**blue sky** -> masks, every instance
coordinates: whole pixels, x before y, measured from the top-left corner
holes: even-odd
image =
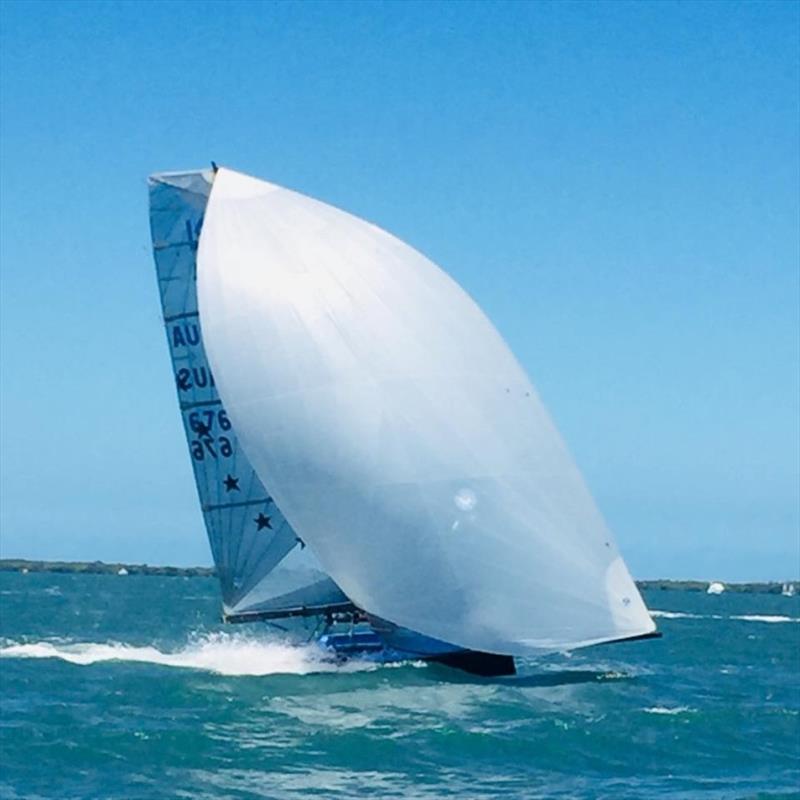
[[[376,222],[435,259],[479,301],[522,361],[559,426],[637,576],[754,579],[799,577],[800,433],[799,233],[800,3],[179,3],[4,3],[0,6],[2,339],[1,555],[8,557],[123,560],[179,564],[210,563],[177,410],[149,248],[145,177],[154,171],[205,166],[212,160],[318,197]]]

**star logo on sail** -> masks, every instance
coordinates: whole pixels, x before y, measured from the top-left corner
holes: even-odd
[[[268,516],[262,513],[259,513],[258,517],[253,520],[257,526],[257,530],[259,531],[265,528],[272,530],[271,517]]]
[[[226,492],[236,491],[240,491],[239,483],[239,479],[229,474],[224,480],[224,484]]]

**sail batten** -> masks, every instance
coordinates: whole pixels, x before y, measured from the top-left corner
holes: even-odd
[[[490,653],[534,654],[650,634],[655,628],[608,529],[532,384],[496,330],[471,298],[435,264],[385,231],[324,203],[222,168],[211,193],[198,252],[199,313],[217,386],[250,461],[291,526],[355,605],[396,625],[454,645]]]

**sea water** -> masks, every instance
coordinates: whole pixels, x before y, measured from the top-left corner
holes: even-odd
[[[602,647],[520,663],[516,678],[480,679],[420,662],[381,667],[356,661],[337,668],[315,645],[291,646],[278,630],[262,625],[226,627],[219,624],[218,591],[213,578],[0,573],[0,798],[292,798],[687,798],[800,797],[800,597],[660,591],[646,595],[664,639]]]

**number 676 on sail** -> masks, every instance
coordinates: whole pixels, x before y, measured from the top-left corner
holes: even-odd
[[[224,436],[219,437],[215,440],[209,436],[206,436],[190,441],[190,447],[193,459],[201,461],[205,459],[206,454],[215,459],[219,457],[227,458],[231,456],[233,452],[232,444],[229,438]]]

